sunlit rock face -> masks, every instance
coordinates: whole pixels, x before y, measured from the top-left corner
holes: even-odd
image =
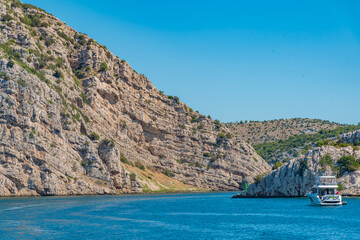
[[[194,189],[221,190],[236,190],[243,184],[244,178],[251,182],[254,176],[269,171],[269,165],[258,156],[251,146],[240,139],[236,139],[219,123],[194,111],[183,103],[176,97],[167,96],[155,88],[145,76],[134,71],[127,62],[115,56],[104,47],[84,34],[80,34],[53,16],[32,6],[13,1],[0,0],[0,86],[0,136],[1,140],[0,153],[0,196],[7,196],[132,193],[142,192],[145,187],[149,190],[182,190],[179,186],[194,187]]]

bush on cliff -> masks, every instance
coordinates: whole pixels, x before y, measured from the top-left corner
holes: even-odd
[[[90,139],[93,140],[99,140],[100,138],[100,137],[97,133],[93,132],[90,134]]]
[[[345,173],[346,172],[352,172],[358,170],[360,167],[360,160],[355,158],[353,155],[348,155],[340,158],[337,162],[337,164],[340,168],[340,173],[341,175]]]
[[[283,167],[283,163],[281,161],[277,161],[272,168],[274,170],[281,167],[282,165]]]
[[[137,161],[135,161],[135,167],[136,167],[144,171],[145,171],[145,167],[141,162]]]
[[[173,178],[175,175],[172,171],[167,169],[163,169],[162,173],[167,176]]]

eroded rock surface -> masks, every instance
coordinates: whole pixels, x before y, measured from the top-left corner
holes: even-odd
[[[251,182],[254,176],[270,170],[269,165],[258,156],[251,146],[242,140],[232,138],[228,130],[219,123],[194,111],[176,98],[167,96],[155,88],[147,78],[133,70],[127,62],[115,56],[103,46],[97,43],[84,34],[80,34],[55,17],[32,6],[15,1],[0,0],[0,157],[0,196],[91,194],[123,193],[141,192],[145,186],[157,191],[167,187],[156,182],[159,175],[149,173],[164,173],[170,183],[172,180],[203,189],[218,190],[237,190],[245,178]],[[137,176],[133,167],[135,163],[141,168],[142,177]]]
[[[320,159],[326,155],[329,155],[333,161],[332,166],[335,166],[337,161],[343,156],[352,155],[358,160],[360,157],[360,150],[354,150],[354,148],[350,146],[342,148],[330,146],[325,146],[323,147],[317,147],[308,151],[304,157],[292,160],[280,168],[273,171],[261,179],[260,183],[254,183],[250,185],[247,191],[235,196],[238,197],[298,197],[305,196],[306,192],[313,186],[318,175],[325,172],[331,175],[336,175],[337,173],[333,167],[327,165],[321,164]],[[345,172],[339,176],[338,181],[344,188],[341,192],[341,194],[348,195],[360,195],[360,170],[352,172]],[[352,136],[350,132],[347,136]]]

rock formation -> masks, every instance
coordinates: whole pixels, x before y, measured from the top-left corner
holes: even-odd
[[[339,159],[344,156],[354,156],[359,162],[360,156],[360,151],[358,147],[350,146],[344,147],[325,146],[321,147],[316,147],[308,151],[304,157],[294,159],[260,179],[263,176],[259,175],[258,179],[259,182],[251,184],[246,192],[239,194],[233,197],[297,197],[304,196],[309,189],[313,186],[318,175],[325,172],[332,175],[337,175],[339,184],[342,186],[341,194],[351,196],[356,195],[360,195],[360,170],[339,173],[338,162]],[[357,145],[360,141],[360,129],[354,132],[340,135],[340,141],[344,143],[352,143]],[[333,162],[325,164],[320,160],[326,155],[330,156]]]
[[[155,88],[147,78],[133,70],[127,62],[115,56],[103,46],[84,34],[80,34],[53,16],[31,5],[21,3],[16,0],[0,0],[0,174],[0,196],[90,194],[127,193],[141,192],[145,189],[150,191],[185,190],[189,189],[228,190],[237,190],[245,178],[251,182],[254,176],[269,171],[270,167],[254,150],[250,145],[239,139],[232,138],[228,130],[218,122],[193,111],[176,97],[167,96]]]

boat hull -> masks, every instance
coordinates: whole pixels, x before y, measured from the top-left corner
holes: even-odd
[[[323,206],[339,206],[343,205],[342,199],[340,195],[328,196],[326,196],[322,198],[318,197],[320,196],[316,194],[307,194],[306,196],[308,197],[312,205]]]

